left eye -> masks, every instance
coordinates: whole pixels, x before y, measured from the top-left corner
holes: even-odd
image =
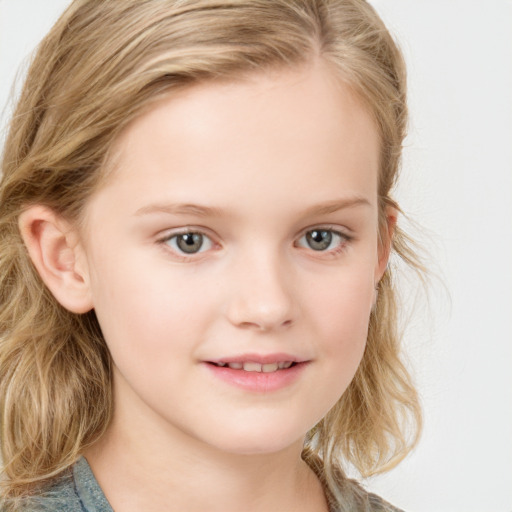
[[[212,247],[212,241],[204,234],[196,232],[188,232],[179,234],[169,237],[166,241],[167,244],[177,252],[180,252],[186,254],[196,254],[207,250]]]
[[[340,245],[348,237],[345,237],[341,234],[335,231],[327,229],[315,229],[307,232],[300,239],[298,245],[311,248],[315,251],[325,251],[334,249]]]

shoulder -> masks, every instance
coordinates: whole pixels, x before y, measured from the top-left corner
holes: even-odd
[[[345,478],[336,482],[336,488],[331,490],[331,498],[335,504],[332,508],[332,512],[356,511],[359,512],[405,512],[394,506],[379,496],[364,489],[360,483],[354,480]]]
[[[304,450],[303,457],[322,483],[326,497],[329,503],[330,512],[405,512],[400,509],[392,505],[377,495],[369,492],[357,481],[346,477],[341,467],[337,465],[330,468],[329,475],[327,478],[327,470],[321,458],[310,450]]]
[[[85,512],[75,488],[74,480],[72,470],[70,469],[53,481],[51,485],[45,488],[45,490],[36,496],[26,498],[21,502],[20,512]]]
[[[43,495],[40,501],[40,507],[37,511],[46,512],[54,511],[57,512],[65,511],[74,512],[86,512],[76,491],[73,478],[69,477],[64,479],[60,479],[52,488]]]
[[[369,510],[372,512],[404,512],[403,510],[396,507],[392,505],[377,495],[372,493],[367,493],[369,506],[370,506]]]
[[[85,458],[81,457],[75,464],[53,481],[51,485],[38,495],[25,500],[19,512],[113,512],[93,474]]]

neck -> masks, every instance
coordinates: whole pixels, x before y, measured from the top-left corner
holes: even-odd
[[[118,406],[107,433],[93,446],[84,453],[98,482],[115,512],[132,512],[142,510],[149,512],[174,511],[195,511],[227,512],[243,510],[247,512],[261,512],[271,510],[293,510],[297,512],[324,512],[328,509],[321,485],[313,472],[301,458],[302,439],[277,452],[250,455],[224,452],[202,442],[177,429],[155,428],[154,422],[150,427],[142,415],[126,417]]]

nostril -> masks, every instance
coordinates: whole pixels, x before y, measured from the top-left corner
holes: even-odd
[[[264,332],[281,328],[285,328],[291,326],[293,323],[293,321],[289,319],[280,323],[271,321],[249,322],[248,321],[240,323],[238,326],[245,329],[255,329]]]

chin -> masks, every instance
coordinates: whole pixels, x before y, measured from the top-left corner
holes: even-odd
[[[284,431],[280,428],[249,429],[246,428],[241,431],[224,431],[222,436],[215,441],[212,440],[211,444],[216,445],[219,450],[235,455],[266,455],[280,452],[294,446],[300,445],[301,449],[304,441],[305,433],[294,431]]]

